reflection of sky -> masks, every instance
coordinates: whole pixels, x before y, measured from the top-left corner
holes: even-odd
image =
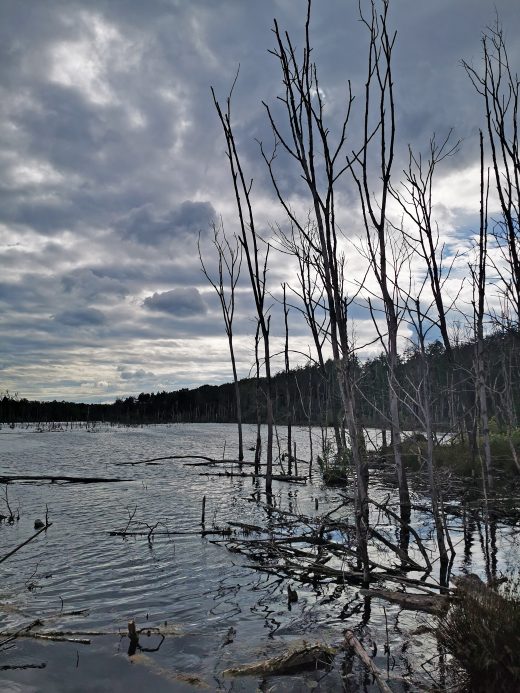
[[[30,397],[106,401],[120,395],[229,380],[230,371],[218,304],[200,271],[195,244],[200,230],[203,253],[211,268],[209,225],[213,217],[221,214],[229,232],[236,232],[236,215],[223,153],[224,144],[209,93],[210,84],[224,98],[240,63],[234,108],[237,139],[248,175],[254,178],[253,194],[258,226],[266,237],[282,218],[255,140],[272,143],[261,101],[275,103],[280,90],[275,61],[266,50],[273,46],[272,19],[275,15],[300,48],[303,17],[300,4],[279,2],[173,3],[128,1],[124,3],[49,0],[45,3],[4,2],[0,10],[1,167],[0,244],[2,275],[0,282],[0,387]],[[427,4],[393,3],[391,21],[398,30],[394,69],[397,122],[396,177],[406,164],[408,143],[425,151],[433,131],[441,139],[452,126],[455,138],[463,139],[460,154],[442,163],[434,190],[435,217],[449,257],[468,248],[467,234],[476,231],[478,203],[478,128],[482,126],[479,103],[459,62],[463,58],[478,65],[481,30],[495,18],[495,5],[505,26],[513,66],[519,61],[517,0],[462,0],[455,5],[446,0]],[[349,147],[359,140],[360,106],[363,97],[365,41],[354,3],[334,2],[315,4],[313,22],[315,56],[322,74],[321,87],[333,135],[337,130],[349,78],[356,96]],[[338,223],[347,238],[347,292],[354,293],[366,267],[355,247],[361,233],[360,210],[347,177],[337,190]],[[253,360],[254,309],[244,280],[236,313],[237,356],[240,374],[246,376]],[[276,163],[280,184],[295,210],[305,215],[309,204],[301,180],[287,158],[280,155]],[[281,281],[296,282],[290,260],[272,250],[268,289],[279,297]],[[352,306],[353,330],[359,347],[374,339],[373,327],[365,311]],[[296,352],[308,352],[309,336],[294,310],[290,322]],[[462,255],[446,291],[456,296],[461,276],[467,273],[467,255]],[[278,308],[273,318],[274,352],[283,344]],[[391,204],[392,217],[399,225],[400,211]],[[403,326],[402,347],[412,334]]]
[[[202,497],[206,495],[206,523],[225,527],[228,520],[263,525],[268,514],[250,499],[257,487],[250,479],[202,476],[209,468],[184,466],[181,460],[166,460],[157,465],[117,466],[121,462],[131,462],[175,454],[186,454],[233,458],[237,448],[237,426],[184,424],[133,428],[96,427],[91,433],[77,426],[62,432],[35,433],[33,428],[0,431],[0,459],[9,461],[9,469],[1,468],[1,473],[120,477],[131,480],[114,484],[70,485],[9,485],[9,499],[14,507],[20,506],[20,522],[1,527],[0,556],[32,535],[34,519],[44,516],[47,503],[52,527],[2,564],[2,601],[12,608],[0,614],[1,630],[21,628],[37,614],[51,629],[125,631],[128,620],[134,618],[139,626],[167,626],[177,637],[169,637],[152,661],[163,672],[196,672],[214,686],[214,674],[229,666],[280,654],[281,648],[297,640],[341,642],[346,624],[341,612],[354,610],[346,625],[356,628],[364,616],[359,586],[325,581],[318,591],[311,585],[290,584],[298,590],[299,602],[287,610],[287,582],[255,569],[253,560],[199,537]],[[375,642],[385,642],[387,618],[395,664],[394,674],[406,672],[407,656],[416,675],[424,676],[420,665],[435,652],[435,640],[409,637],[426,616],[401,610],[398,605],[373,599],[367,625]],[[324,488],[318,473],[312,484],[300,485],[272,483],[277,508],[313,517],[337,509],[332,516],[352,524],[353,503],[341,506],[340,490]],[[454,574],[465,570],[485,576],[480,527],[468,517],[465,543],[461,519],[447,514],[456,553]],[[38,657],[29,649],[27,661],[52,661],[57,652],[62,658],[55,665],[36,671],[39,689],[62,691],[60,682],[47,685],[48,679],[69,665],[67,644],[52,643],[52,654]],[[110,531],[125,527],[134,508],[135,520],[189,535],[157,536],[150,547],[145,536],[126,539],[109,535]],[[497,570],[505,572],[518,564],[518,536],[498,524],[496,536]],[[433,571],[427,581],[435,581],[438,573],[430,512],[413,511],[412,524],[432,553]],[[104,668],[118,646],[123,654],[126,646],[115,636],[107,639],[92,638],[92,646]],[[370,520],[395,543],[398,529],[374,509]],[[308,429],[293,429],[299,459],[309,459]],[[257,426],[244,425],[245,458],[252,460]],[[376,470],[371,471],[371,497],[383,503],[389,488],[379,483]],[[380,544],[370,556],[385,566],[399,561]],[[411,474],[411,488],[420,507],[428,499]],[[26,643],[21,639],[7,662],[24,660]],[[231,626],[238,632],[233,644],[221,646]],[[346,569],[349,563],[334,558],[327,566]],[[411,556],[422,564],[422,558],[411,539]],[[89,609],[85,615],[66,617],[66,611]],[[70,669],[76,665],[76,647],[70,649]],[[380,647],[375,663],[384,669],[385,661]],[[316,454],[322,430],[314,429]],[[299,534],[308,533],[314,525],[300,525]],[[254,539],[259,535],[238,532],[238,537]],[[330,538],[345,543],[344,535],[333,533]],[[284,447],[285,429],[279,427],[280,443]],[[39,587],[30,591],[24,586],[32,581]],[[445,503],[460,502],[446,493]],[[391,508],[397,507],[398,495],[390,499]],[[300,463],[299,472],[307,473],[307,465]],[[410,650],[400,652],[405,639]],[[298,549],[313,550],[310,546],[298,544]],[[59,615],[56,622],[46,617],[51,614]],[[80,649],[80,668],[86,665]],[[109,673],[119,663],[108,665]]]

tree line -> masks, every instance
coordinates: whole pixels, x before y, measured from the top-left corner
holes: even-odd
[[[191,389],[185,388],[171,392],[146,393],[117,399],[112,403],[82,403],[62,401],[33,401],[6,393],[0,399],[0,422],[5,424],[67,422],[100,422],[127,425],[181,423],[236,423],[237,413],[234,382],[220,385],[206,385]],[[284,427],[291,421],[294,425],[331,427],[334,421],[341,420],[341,397],[338,390],[332,359],[325,362],[326,379],[320,367],[312,363],[273,375],[273,406],[275,422]],[[467,440],[471,439],[478,410],[473,391],[471,374],[474,346],[471,342],[458,345],[453,350],[458,366],[468,374],[466,380],[461,378],[452,384],[450,360],[440,340],[428,344],[426,352],[431,379],[431,407],[436,432],[454,431]],[[489,335],[484,338],[484,351],[487,355],[487,374],[494,387],[487,388],[488,410],[497,430],[507,431],[511,412],[515,423],[520,415],[520,351],[518,347],[519,333],[510,330]],[[388,421],[382,414],[388,407],[388,366],[384,353],[376,357],[355,362],[356,385],[360,393],[359,413],[362,426],[366,428],[387,429]],[[257,424],[257,386],[264,387],[265,379],[261,376],[259,384],[254,377],[238,380],[244,423]],[[398,381],[411,383],[416,388],[420,375],[420,354],[413,348],[398,357]],[[402,419],[404,427],[411,431],[421,430],[415,417],[410,413]],[[265,424],[267,417],[266,406],[260,406],[260,421]],[[508,403],[506,393],[511,383],[512,399]]]

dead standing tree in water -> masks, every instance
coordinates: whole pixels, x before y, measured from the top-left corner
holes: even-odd
[[[236,243],[232,247],[225,233],[222,220],[219,227],[214,222],[213,227],[214,236],[213,241],[218,257],[218,280],[213,280],[206,268],[202,256],[199,236],[198,250],[202,271],[218,295],[221,306],[228,343],[232,367],[236,402],[239,446],[238,460],[242,462],[244,458],[243,445],[242,420],[242,413],[239,383],[237,373],[233,339],[233,322],[235,307],[235,291],[240,275],[242,256],[241,246],[235,236]],[[224,275],[225,273],[228,286],[226,290]]]
[[[387,253],[388,233],[387,207],[390,191],[396,128],[391,57],[397,33],[389,34],[387,22],[388,18],[389,0],[382,0],[382,12],[378,14],[374,0],[370,3],[371,13],[367,20],[361,12],[361,19],[370,34],[367,80],[365,86],[365,97],[363,145],[359,153],[353,152],[349,160],[350,167],[360,198],[367,242],[370,265],[383,299],[387,332],[385,349],[387,353],[390,415],[393,449],[398,480],[401,510],[407,515],[410,510],[410,499],[407,478],[401,450],[401,430],[399,416],[399,391],[397,377],[398,356],[397,345],[399,324],[403,316],[395,301],[395,285],[392,281]],[[377,184],[379,191],[374,189]]]
[[[252,181],[246,181],[245,175],[237,148],[231,122],[231,98],[236,78],[226,102],[226,109],[223,111],[212,87],[213,100],[225,135],[228,159],[239,219],[240,233],[239,239],[245,256],[257,314],[258,326],[262,336],[264,351],[264,362],[266,382],[267,438],[266,463],[266,493],[270,496],[272,492],[273,436],[274,425],[269,341],[270,323],[269,309],[265,304],[267,265],[270,247],[268,243],[262,263],[258,245],[259,237],[256,228],[251,198]]]
[[[425,433],[426,441],[425,455],[428,472],[433,514],[441,563],[441,575],[445,576],[448,563],[447,543],[451,549],[450,539],[445,526],[437,485],[434,458],[436,440],[433,420],[430,363],[427,353],[427,338],[432,329],[438,329],[442,337],[448,364],[452,372],[453,358],[448,331],[447,312],[452,309],[455,301],[446,299],[445,285],[450,276],[457,254],[452,259],[449,265],[445,267],[444,246],[439,244],[439,232],[432,215],[432,188],[437,165],[456,152],[459,144],[449,145],[450,132],[439,146],[434,135],[430,140],[429,157],[426,162],[409,147],[409,160],[400,192],[391,187],[390,194],[399,203],[408,224],[403,232],[405,240],[410,249],[411,261],[418,260],[420,269],[424,277],[422,284],[413,296],[409,292],[405,297],[409,322],[416,337],[415,353],[418,369],[416,382],[409,381],[402,388],[402,400],[405,407],[412,415]],[[421,297],[426,285],[430,290],[430,295],[426,301]]]
[[[481,424],[481,433],[484,453],[485,467],[485,476],[489,488],[493,489],[493,479],[486,383],[486,365],[484,339],[484,328],[486,285],[487,248],[488,228],[488,216],[487,211],[489,187],[489,172],[485,176],[484,149],[483,135],[481,130],[480,135],[480,225],[475,266],[470,263],[470,270],[473,282],[473,326],[475,347],[474,364],[475,386],[475,398],[478,404],[477,408]]]
[[[500,202],[502,221],[496,224],[493,234],[501,257],[492,264],[502,280],[503,306],[502,321],[512,320],[517,328],[520,322],[520,147],[518,128],[518,116],[520,88],[520,81],[517,74],[512,72],[502,30],[497,19],[497,23],[482,36],[483,58],[483,69],[482,73],[464,61],[464,67],[477,92],[483,98],[488,143],[491,156],[491,165],[494,175],[496,188]],[[510,310],[514,317],[508,318]]]
[[[357,477],[356,517],[358,548],[366,580],[370,577],[367,545],[368,529],[368,468],[363,436],[356,413],[352,365],[353,350],[349,339],[347,323],[347,305],[343,285],[343,259],[338,248],[338,230],[336,218],[335,190],[339,180],[348,168],[345,159],[346,134],[353,98],[349,87],[345,115],[340,125],[337,142],[332,146],[330,132],[324,121],[324,104],[318,81],[317,69],[311,58],[310,29],[311,0],[308,1],[303,54],[300,63],[288,32],[282,33],[275,19],[273,31],[276,39],[276,48],[271,51],[280,64],[284,94],[279,97],[289,128],[289,135],[285,135],[285,127],[280,125],[273,109],[264,103],[275,138],[274,152],[269,155],[261,148],[278,199],[294,229],[309,243],[323,286],[329,320],[329,337],[351,444],[352,457]],[[278,146],[296,165],[311,198],[311,228],[315,229],[315,237],[308,234],[309,218],[302,222],[283,193],[277,179],[275,165]]]

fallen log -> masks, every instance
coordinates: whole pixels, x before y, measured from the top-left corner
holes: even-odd
[[[53,483],[59,482],[88,484],[93,483],[110,483],[128,481],[128,479],[114,478],[86,477],[58,476],[54,475],[0,475],[0,484],[5,484],[18,481],[49,481]]]
[[[390,602],[399,604],[402,608],[407,610],[424,611],[430,613],[439,613],[447,606],[449,599],[446,595],[424,594],[414,594],[391,590],[375,589],[362,589],[358,592],[363,596],[379,598]]]
[[[223,676],[258,676],[291,674],[306,669],[316,669],[329,666],[337,652],[337,648],[321,643],[310,644],[304,641],[293,645],[290,649],[279,656],[232,668],[223,671]]]
[[[192,466],[203,466],[219,464],[241,464],[254,465],[254,463],[244,462],[240,462],[234,459],[217,459],[202,455],[171,455],[166,456],[135,461],[118,462],[114,463],[117,466],[134,466],[138,465],[170,460],[197,459],[205,461],[203,462],[195,463],[191,463]]]
[[[384,693],[392,693],[390,688],[383,679],[381,674],[373,662],[370,658],[360,642],[351,630],[347,630],[345,633],[345,642],[348,647],[353,650],[366,667],[374,677],[380,689]]]
[[[226,477],[257,478],[266,478],[266,474],[257,474],[245,472],[224,470],[223,472],[203,472],[199,473],[200,476],[213,477]],[[272,480],[293,483],[301,483],[306,484],[307,480],[307,477],[298,476],[280,475],[274,474],[270,476]]]

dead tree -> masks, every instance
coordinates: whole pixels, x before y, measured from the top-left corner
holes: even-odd
[[[291,256],[296,259],[297,267],[298,288],[288,285],[291,290],[304,307],[296,306],[303,315],[312,335],[316,356],[315,361],[321,375],[331,404],[332,424],[338,453],[341,453],[343,445],[340,429],[338,409],[329,385],[329,374],[325,364],[324,347],[330,341],[328,313],[324,301],[323,274],[320,270],[320,256],[313,250],[319,242],[316,232],[316,225],[308,222],[304,234],[299,233],[291,222],[289,231],[284,231],[279,225],[276,231],[280,251]],[[328,420],[323,421],[328,426]],[[329,407],[325,407],[326,413]]]
[[[243,446],[242,415],[239,382],[237,372],[233,340],[233,321],[235,309],[235,291],[240,275],[242,256],[241,246],[235,236],[235,244],[231,245],[225,233],[222,219],[219,226],[213,222],[213,244],[216,250],[218,259],[218,279],[214,280],[207,270],[203,260],[200,244],[200,236],[198,246],[199,258],[203,272],[207,279],[218,295],[221,307],[228,343],[233,374],[238,430],[239,452],[238,458],[241,462],[244,458]]]
[[[368,521],[368,468],[364,446],[356,412],[352,367],[353,351],[347,328],[347,305],[343,284],[343,262],[338,249],[338,230],[336,218],[335,190],[339,180],[348,168],[345,159],[346,133],[353,99],[349,83],[345,114],[340,125],[337,141],[333,145],[329,129],[325,123],[323,98],[319,86],[317,68],[311,59],[310,24],[311,4],[308,0],[302,60],[297,57],[295,48],[288,33],[282,32],[275,19],[273,31],[277,46],[271,51],[279,63],[284,91],[278,100],[282,106],[289,133],[279,123],[274,110],[264,103],[275,139],[274,151],[268,155],[262,145],[261,151],[268,168],[277,197],[290,223],[310,245],[311,252],[316,259],[325,295],[329,321],[329,337],[344,411],[347,423],[357,480],[357,527],[360,555],[367,580],[369,572],[367,545]],[[279,147],[296,165],[309,193],[310,201],[311,227],[316,229],[316,239],[308,234],[308,219],[300,220],[283,193],[276,176],[275,163]]]
[[[450,145],[450,132],[439,146],[434,135],[430,140],[428,161],[424,163],[422,156],[416,154],[410,146],[408,168],[404,172],[404,179],[401,193],[392,188],[390,192],[399,204],[406,218],[413,226],[405,234],[426,273],[437,312],[437,323],[448,359],[452,360],[452,349],[448,329],[447,313],[453,305],[453,301],[446,301],[445,285],[458,254],[452,260],[449,267],[445,268],[445,245],[439,243],[439,232],[432,215],[432,187],[437,166],[446,158],[455,154],[460,142]]]
[[[289,327],[288,322],[289,310],[286,299],[286,283],[283,283],[283,304],[284,318],[285,334],[284,357],[285,366],[286,394],[287,422],[287,451],[288,473],[290,477],[292,473],[292,438],[293,406],[290,388],[290,370],[289,347]]]
[[[486,294],[486,276],[488,223],[487,206],[489,186],[489,171],[486,179],[485,172],[483,135],[481,130],[480,137],[480,222],[476,267],[470,263],[470,270],[473,282],[474,341],[475,345],[474,365],[476,390],[481,426],[481,433],[488,487],[493,488],[493,474],[490,443],[486,380],[486,368],[484,330],[485,302]]]
[[[502,280],[502,289],[505,301],[504,312],[500,319],[508,321],[507,308],[511,306],[514,316],[514,323],[518,326],[520,319],[520,157],[518,129],[518,115],[520,82],[518,76],[511,68],[502,29],[498,21],[482,36],[483,65],[480,70],[464,62],[464,66],[473,85],[483,100],[488,145],[491,157],[491,166],[499,199],[502,219],[492,231],[502,258],[493,263]]]
[[[259,238],[256,228],[251,196],[253,180],[246,180],[231,123],[231,99],[234,83],[226,102],[226,108],[224,112],[212,88],[213,99],[225,136],[228,159],[239,219],[240,241],[245,258],[254,299],[258,323],[263,341],[266,390],[265,394],[267,415],[266,492],[269,496],[272,491],[273,435],[273,408],[269,338],[270,326],[269,309],[265,303],[267,266],[270,246],[268,244],[262,261],[259,249]]]
[[[447,547],[449,539],[443,518],[443,513],[437,486],[434,456],[436,441],[432,411],[432,400],[430,366],[429,358],[426,351],[426,342],[429,332],[435,325],[435,320],[429,318],[432,303],[425,309],[421,304],[420,292],[408,309],[409,320],[413,326],[417,341],[416,350],[416,358],[418,366],[416,383],[408,382],[403,400],[416,419],[420,427],[425,432],[426,442],[425,460],[427,466],[432,508],[441,565],[441,583],[449,562]]]
[[[363,142],[360,152],[353,152],[348,161],[359,195],[361,205],[370,265],[383,300],[386,325],[386,346],[388,369],[390,417],[393,449],[398,480],[401,509],[407,514],[410,509],[410,499],[405,466],[402,460],[397,371],[398,361],[397,341],[399,326],[403,314],[396,302],[395,282],[392,281],[390,264],[387,255],[388,233],[388,214],[387,209],[391,186],[391,178],[396,132],[392,69],[392,53],[397,33],[389,33],[388,24],[389,0],[382,0],[382,12],[378,14],[375,1],[370,2],[371,15],[367,19],[361,12],[361,20],[369,32],[368,72],[365,87]]]

